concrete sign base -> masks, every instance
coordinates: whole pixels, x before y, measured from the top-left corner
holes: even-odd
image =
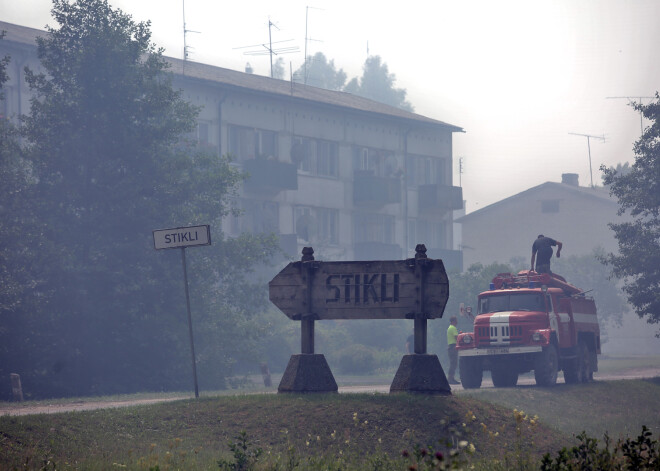
[[[278,393],[319,393],[338,392],[338,387],[328,364],[323,354],[296,354],[292,355],[278,387]]]
[[[399,367],[390,388],[390,393],[406,392],[424,394],[451,395],[451,389],[445,374],[438,359],[437,355],[423,354],[412,354],[403,356]]]

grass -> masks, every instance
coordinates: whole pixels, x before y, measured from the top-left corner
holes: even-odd
[[[441,450],[449,457],[464,440],[462,452],[455,457],[478,469],[538,469],[538,461],[544,452],[555,454],[560,448],[577,444],[575,436],[584,430],[592,437],[601,439],[606,431],[612,437],[636,437],[645,424],[657,439],[660,432],[660,378],[645,380],[600,381],[584,385],[558,385],[552,388],[540,388],[533,386],[465,391],[451,397],[375,394],[292,395],[264,394],[275,390],[278,380],[267,390],[256,376],[242,393],[235,391],[205,392],[199,400],[190,399],[191,393],[147,393],[101,398],[77,398],[28,402],[20,407],[76,402],[117,401],[162,398],[186,398],[166,403],[122,408],[44,415],[0,416],[0,469],[132,469],[143,470],[190,469],[218,469],[218,460],[225,460],[225,469],[233,469],[236,453],[230,452],[229,442],[233,442],[236,451],[241,431],[248,451],[263,450],[260,469],[407,469],[415,460],[423,470],[420,454],[425,447]],[[600,370],[610,372],[659,365],[656,358],[600,359]],[[367,384],[389,384],[391,377],[383,375],[376,377],[336,377],[340,386]],[[0,407],[17,407],[15,403],[0,403]],[[400,456],[403,449],[410,451],[408,459]],[[474,454],[466,453],[473,445]]]
[[[108,469],[125,466],[131,469],[148,469],[158,465],[160,469],[217,469],[216,460],[229,457],[227,444],[242,431],[273,460],[289,460],[293,449],[299,457],[324,456],[335,459],[366,460],[372,453],[399,460],[403,449],[413,450],[415,445],[430,446],[447,451],[463,439],[477,447],[473,459],[483,459],[501,455],[516,438],[516,420],[511,410],[481,402],[472,398],[384,394],[316,395],[272,395],[268,394],[182,400],[164,404],[61,414],[0,417],[0,469],[42,469],[45,463],[55,463],[58,469]],[[560,434],[539,424],[532,451],[536,455],[556,449],[566,438]],[[499,443],[488,440],[487,430],[497,430]]]
[[[415,445],[442,450],[447,457],[464,440],[464,451],[476,447],[473,455],[464,452],[462,456],[478,469],[490,469],[495,462],[504,470],[513,463],[537,463],[544,452],[554,453],[562,447],[575,445],[572,435],[584,430],[599,438],[607,429],[611,436],[624,435],[637,436],[643,424],[648,426],[657,438],[660,422],[660,379],[648,380],[600,382],[584,385],[559,385],[553,388],[522,387],[471,391],[449,397],[400,394],[323,394],[317,395],[259,394],[207,397],[143,406],[55,414],[0,417],[0,469],[218,469],[217,460],[233,461],[227,443],[235,442],[244,430],[251,450],[262,449],[261,460],[270,463],[271,469],[325,469],[329,467],[345,469],[408,469],[402,450],[406,449],[414,459]]]
[[[511,408],[519,408],[531,414],[537,414],[542,422],[565,434],[576,435],[583,431],[594,437],[602,437],[606,431],[613,438],[632,436],[641,430],[642,425],[646,425],[656,437],[660,434],[660,378],[641,380],[597,381],[591,383],[571,385],[561,384],[551,388],[541,388],[534,386],[520,386],[515,388],[495,389],[485,389],[465,391],[461,395]]]

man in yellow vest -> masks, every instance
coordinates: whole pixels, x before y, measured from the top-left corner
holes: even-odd
[[[455,374],[457,366],[458,358],[458,353],[456,349],[456,340],[459,332],[456,326],[457,324],[457,317],[453,315],[450,319],[450,325],[447,330],[448,356],[449,356],[450,364],[448,379],[449,384],[460,384],[455,378]]]

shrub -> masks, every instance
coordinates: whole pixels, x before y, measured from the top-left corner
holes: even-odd
[[[373,373],[377,366],[374,351],[368,347],[358,344],[353,344],[337,352],[335,361],[337,367],[341,373],[348,374],[358,374]]]

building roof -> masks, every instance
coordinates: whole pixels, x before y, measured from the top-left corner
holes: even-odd
[[[471,222],[483,215],[504,207],[508,204],[515,200],[533,197],[534,194],[546,189],[555,190],[557,193],[589,198],[594,198],[602,202],[607,205],[618,206],[617,201],[611,197],[606,189],[598,187],[593,188],[589,187],[582,187],[564,183],[550,182],[546,182],[536,186],[487,206],[457,219],[454,222],[461,223]]]
[[[291,81],[281,80],[190,61],[185,61],[185,71],[183,60],[169,57],[164,57],[171,65],[171,72],[178,75],[183,75],[187,77],[206,81],[237,89],[310,102],[317,104],[351,110],[356,112],[373,113],[392,119],[412,121],[432,126],[440,126],[452,132],[465,132],[460,127],[348,93],[344,92],[323,89]],[[0,29],[7,32],[4,40],[13,41],[28,45],[34,45],[37,36],[44,35],[45,31],[4,22],[0,21]]]

